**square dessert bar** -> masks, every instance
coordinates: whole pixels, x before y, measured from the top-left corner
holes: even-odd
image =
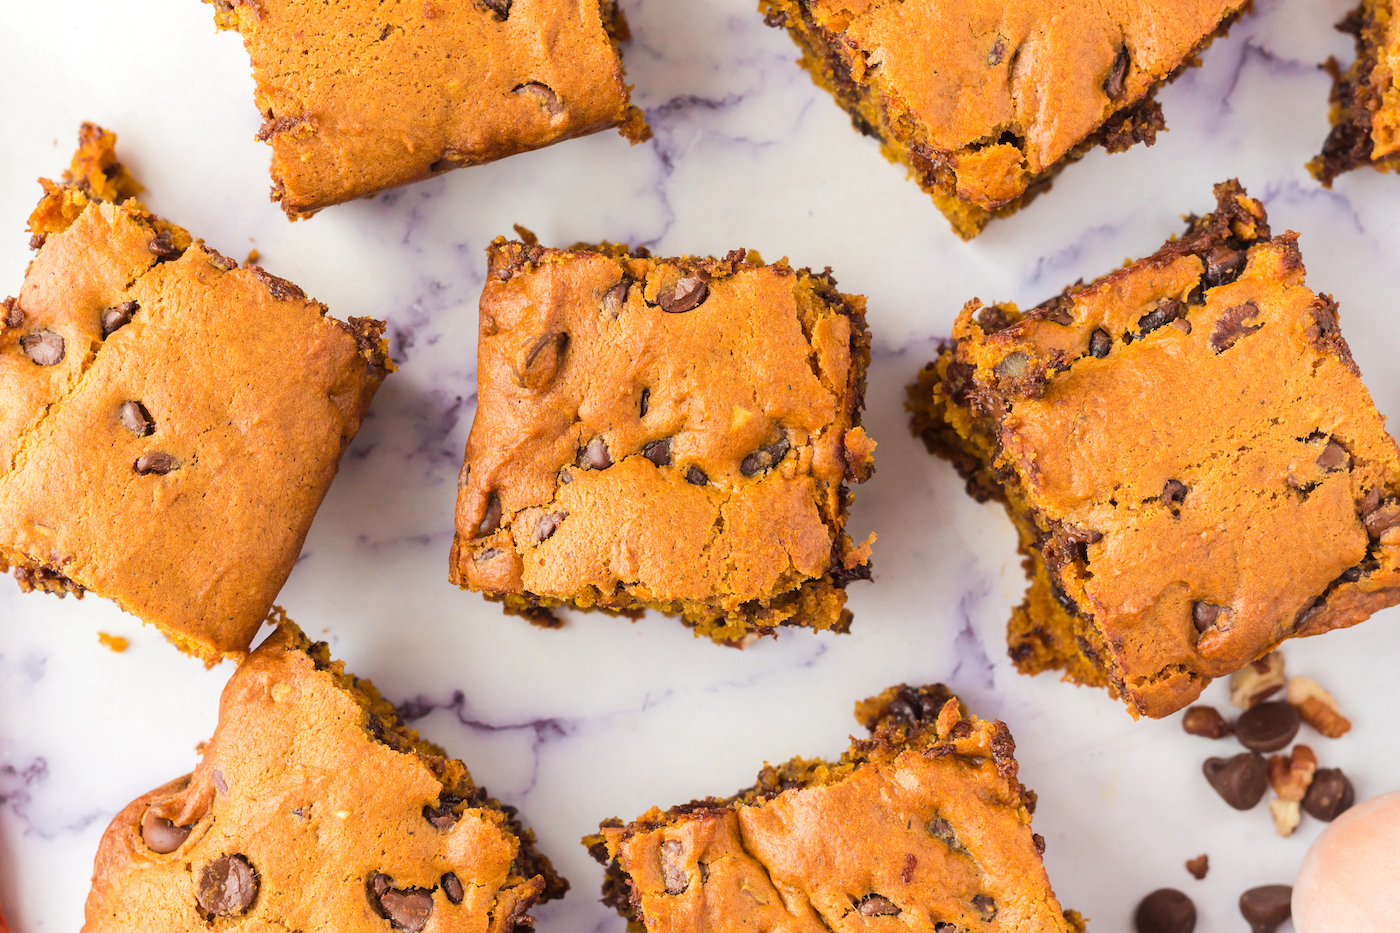
[[[609,820],[583,842],[607,869],[602,900],[647,933],[727,933],[762,929],[809,933],[872,929],[1006,933],[1083,933],[1085,923],[1075,910],[1061,910],[1041,861],[1045,840],[1030,829],[1037,798],[1018,781],[1014,741],[1003,723],[975,719],[941,684],[917,688],[898,686],[857,705],[856,716],[873,736],[855,741],[837,762],[797,758],[779,766],[765,766],[754,786],[726,799],[702,799],[664,811],[655,807],[630,824]]]
[[[1025,603],[1014,613],[1009,629],[1010,656],[1023,673],[1062,668],[1069,680],[1110,687],[1134,716],[1162,717],[1193,702],[1207,683],[1265,655],[1284,639],[1352,625],[1400,599],[1400,455],[1370,397],[1339,329],[1336,303],[1308,289],[1295,233],[1271,237],[1263,207],[1233,181],[1216,186],[1217,208],[1154,254],[1024,312],[1009,304],[968,303],[956,322],[952,340],[909,389],[914,431],[959,469],[974,497],[1002,499],[1017,527],[1031,582]]]
[[[1250,0],[1173,0],[1116,4],[1020,2],[1007,4],[965,0],[759,0],[768,24],[786,27],[802,51],[801,65],[849,112],[855,129],[878,139],[887,158],[904,164],[964,240],[976,236],[992,218],[1013,213],[1049,186],[1054,174],[1098,144],[1118,153],[1141,141],[1151,145],[1166,123],[1154,96],[1157,89],[1187,66],[1250,5]]]
[[[1392,0],[1364,0],[1336,28],[1355,37],[1356,59],[1348,70],[1343,72],[1334,58],[1325,63],[1334,80],[1331,96],[1331,121],[1333,125],[1321,153],[1309,163],[1309,170],[1328,188],[1340,173],[1368,165],[1385,172],[1400,169],[1400,7]]]
[[[115,135],[88,124],[63,184],[42,180],[45,194],[29,220],[36,252],[17,298],[5,299],[0,327],[0,569],[13,569],[23,589],[100,594],[157,627],[181,648],[210,663],[245,652],[296,560],[313,517],[390,364],[382,323],[365,317],[338,322],[299,288],[254,266],[243,268],[150,213],[134,197],[140,188],[115,158]]]
[[[634,143],[650,137],[641,111],[631,105],[616,44],[628,37],[626,24],[613,0],[385,0],[205,0],[215,5],[217,26],[238,31],[250,56],[256,85],[255,102],[264,121],[257,138],[272,145],[272,196],[291,218],[463,166],[475,165],[613,127]]]
[[[651,608],[674,614],[716,641],[740,645],[783,624],[844,631],[850,621],[843,588],[851,579],[868,578],[870,541],[855,547],[843,529],[850,497],[844,485],[870,476],[874,443],[859,425],[869,347],[862,297],[839,294],[830,275],[763,263],[756,253],[735,250],[723,258],[658,258],[610,244],[561,250],[498,239],[489,247],[489,273],[480,304],[477,413],[465,450],[450,565],[450,579],[542,624],[554,624],[551,607],[599,608],[632,614]]]
[[[281,618],[279,628],[240,665],[224,688],[215,735],[200,747],[201,761],[195,771],[136,799],[118,814],[100,840],[86,911],[85,933],[163,930],[199,930],[241,924],[257,930],[333,930],[339,933],[452,930],[510,933],[531,928],[533,903],[563,896],[568,887],[509,808],[474,783],[466,766],[407,727],[371,683],[348,674],[323,643],[311,643],[295,625]]]

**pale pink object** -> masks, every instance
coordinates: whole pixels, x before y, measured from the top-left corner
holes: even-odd
[[[1330,824],[1307,852],[1292,892],[1292,918],[1296,933],[1393,933],[1400,928],[1400,790],[1373,798],[1349,809]]]

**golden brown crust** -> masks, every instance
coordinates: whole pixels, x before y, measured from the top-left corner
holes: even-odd
[[[1023,313],[1012,305],[968,305],[958,319],[953,342],[909,394],[915,429],[936,453],[950,449],[972,486],[993,486],[1017,524],[1033,581],[1027,600],[1011,622],[1011,655],[1023,672],[1064,668],[1072,680],[1109,685],[1136,714],[1161,717],[1192,702],[1209,680],[1237,670],[1285,639],[1350,625],[1400,598],[1400,454],[1369,397],[1337,325],[1335,303],[1307,289],[1295,233],[1271,238],[1262,206],[1232,181],[1217,187],[1218,208],[1156,254]]]
[[[1054,172],[1097,143],[1117,152],[1141,140],[1150,144],[1166,125],[1152,96],[1249,6],[1249,0],[1177,0],[1171,3],[1071,3],[1007,4],[982,0],[900,2],[881,0],[759,0],[769,24],[786,26],[803,51],[802,65],[849,110],[858,129],[880,139],[887,158],[904,163],[964,239],[974,237],[992,217],[1011,213],[1047,187]]]
[[[1340,173],[1368,165],[1385,172],[1400,169],[1400,77],[1400,21],[1393,0],[1364,0],[1336,28],[1355,37],[1357,55],[1352,65],[1344,72],[1333,57],[1325,65],[1334,82],[1331,94],[1331,120],[1333,127],[1324,144],[1321,154],[1309,162],[1309,170],[1328,188]]]
[[[567,887],[544,857],[522,845],[512,814],[474,785],[465,767],[405,727],[372,685],[345,673],[341,662],[332,662],[324,644],[312,644],[284,616],[278,628],[236,671],[223,692],[218,726],[194,772],[139,798],[120,812],[104,835],[97,854],[84,931],[198,930],[238,921],[260,930],[385,931],[384,902],[374,897],[374,878],[382,872],[397,890],[421,889],[432,896],[425,931],[466,930],[514,933],[516,922],[529,926],[528,908],[540,895],[559,897]],[[242,857],[256,877],[256,893],[240,911],[212,919],[196,892],[208,865],[232,855]],[[173,848],[144,833],[148,813],[188,832]],[[460,883],[458,904],[449,899],[448,872]],[[539,867],[539,874],[521,875],[520,865]]]
[[[305,217],[321,208],[425,178],[452,168],[478,164],[616,126],[634,143],[649,136],[642,113],[631,105],[614,39],[626,34],[613,3],[597,0],[480,0],[387,4],[369,0],[324,4],[316,0],[207,0],[215,5],[218,25],[241,33],[257,80],[256,103],[264,122],[258,138],[272,145],[273,196],[290,217]]]
[[[656,933],[774,929],[820,933],[888,929],[982,931],[1082,931],[1082,919],[1058,905],[1040,860],[1044,842],[1030,830],[1034,796],[1018,782],[1013,740],[1004,724],[972,718],[941,684],[917,689],[899,685],[857,705],[857,717],[874,732],[870,740],[855,741],[839,762],[799,759],[762,771],[757,785],[726,800],[707,799],[665,811],[654,808],[629,825],[611,819],[584,842],[610,869],[605,898],[642,929]]]
[[[861,482],[871,473],[873,443],[858,424],[869,348],[861,298],[839,294],[829,275],[768,264],[740,249],[718,259],[658,259],[611,244],[560,250],[497,239],[490,249],[488,282],[481,299],[478,408],[462,467],[450,574],[453,582],[504,601],[507,608],[548,624],[550,607],[564,605],[627,612],[650,608],[679,614],[700,633],[731,644],[786,623],[844,629],[844,583],[869,576],[869,541],[858,547],[844,534],[848,482]]]
[[[135,184],[114,159],[114,134],[86,126],[78,158],[89,175],[68,176],[62,185],[49,184],[30,226],[42,240],[17,299],[7,300],[0,327],[0,499],[0,568],[13,566],[25,588],[98,593],[163,630],[177,645],[210,663],[245,651],[299,553],[304,536],[376,389],[389,368],[382,323],[365,318],[339,323],[295,286],[256,267],[243,268],[151,214],[129,194]],[[48,340],[49,356],[34,357],[34,340]],[[120,204],[95,198],[100,193],[123,197]]]

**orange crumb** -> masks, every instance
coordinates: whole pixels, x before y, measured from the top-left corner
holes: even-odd
[[[249,252],[245,261],[245,265],[252,265],[257,263],[260,257],[259,251],[256,248],[252,248]]]
[[[130,644],[128,639],[119,635],[114,635],[104,632],[99,632],[98,636],[101,644],[114,652],[119,653],[126,651]]]

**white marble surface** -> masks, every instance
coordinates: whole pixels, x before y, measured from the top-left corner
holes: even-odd
[[[1152,149],[1090,154],[1029,209],[963,245],[929,202],[794,64],[795,48],[742,0],[621,0],[635,33],[625,64],[657,137],[638,148],[609,133],[460,172],[290,225],[266,199],[268,150],[259,142],[247,60],[236,35],[215,33],[210,8],[193,0],[8,0],[0,5],[0,293],[17,292],[28,258],[23,222],[39,192],[32,180],[66,166],[81,119],[118,130],[122,157],[148,187],[148,204],[232,256],[257,246],[265,266],[328,303],[335,314],[387,317],[401,371],[386,382],[323,507],[281,601],[298,621],[397,702],[421,698],[436,707],[415,725],[469,763],[478,780],[520,809],[575,890],[537,911],[541,932],[624,929],[596,900],[601,873],[576,840],[603,819],[746,786],[763,761],[842,751],[853,701],[898,681],[950,683],[982,716],[1004,718],[1017,738],[1023,779],[1041,794],[1035,827],[1048,841],[1046,864],[1062,901],[1087,913],[1095,931],[1127,931],[1136,900],[1159,885],[1179,886],[1197,900],[1203,933],[1245,929],[1234,902],[1246,886],[1290,880],[1319,823],[1279,840],[1265,809],[1229,810],[1200,777],[1200,761],[1223,747],[1183,734],[1177,720],[1135,723],[1102,693],[1015,674],[1004,654],[1004,624],[1024,585],[1011,527],[999,507],[971,502],[949,466],[926,455],[906,432],[901,392],[968,297],[1034,302],[1155,248],[1187,212],[1209,209],[1211,183],[1235,175],[1266,202],[1275,230],[1298,229],[1311,285],[1339,298],[1344,331],[1381,410],[1400,414],[1400,374],[1392,362],[1400,325],[1400,178],[1358,171],[1324,193],[1302,169],[1325,135],[1328,81],[1315,64],[1350,47],[1331,27],[1350,0],[1257,0],[1257,11],[1161,97],[1171,129]],[[740,245],[834,271],[844,290],[867,294],[876,346],[866,426],[879,442],[877,476],[858,494],[853,531],[879,531],[874,584],[852,586],[853,633],[839,637],[792,630],[740,653],[696,640],[673,620],[573,616],[561,631],[539,631],[445,581],[456,473],[473,412],[475,316],[487,241],[520,222],[554,245],[610,237],[668,253],[720,253]],[[210,733],[228,664],[208,672],[107,602],[27,595],[3,579],[0,595],[0,896],[17,931],[77,929],[99,834],[123,803],[193,766],[195,744]],[[1331,687],[1356,726],[1342,741],[1310,737],[1324,764],[1346,768],[1363,798],[1400,785],[1400,722],[1395,717],[1400,610],[1388,610],[1358,628],[1287,646],[1289,665]],[[1207,851],[1211,875],[1194,882],[1181,863]],[[98,629],[133,639],[125,655],[100,647]],[[1226,705],[1219,683],[1206,699]]]

